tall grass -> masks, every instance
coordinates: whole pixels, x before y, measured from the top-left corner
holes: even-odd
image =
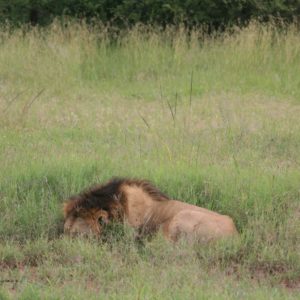
[[[57,22],[47,29],[15,30],[12,35],[9,30],[1,30],[1,76],[18,91],[27,85],[38,90],[44,88],[56,96],[62,93],[66,95],[73,90],[91,92],[115,93],[121,97],[154,100],[160,95],[161,86],[165,95],[174,96],[177,91],[179,97],[189,94],[189,82],[192,71],[195,83],[193,93],[196,97],[212,91],[221,92],[233,91],[242,94],[259,92],[270,96],[299,97],[299,78],[298,74],[299,54],[299,38],[296,25],[292,25],[282,32],[271,24],[263,26],[252,22],[247,29],[237,29],[232,32],[207,36],[204,29],[187,32],[183,28],[175,29],[171,27],[162,32],[158,29],[138,26],[111,41],[110,28],[100,27],[91,28],[83,24],[73,24],[63,29]]]
[[[251,24],[246,28],[207,36],[204,29],[187,32],[182,28],[159,29],[139,26],[113,37],[110,28],[100,26],[91,28],[84,24],[70,24],[65,28],[54,22],[49,28],[24,28],[12,31],[3,27],[0,33],[0,284],[12,298],[16,295],[25,298],[76,298],[91,297],[96,293],[109,298],[196,298],[238,298],[242,296],[266,298],[271,294],[273,298],[294,297],[286,290],[272,290],[270,286],[278,283],[294,289],[299,285],[300,269],[300,208],[299,204],[300,160],[300,107],[298,102],[300,94],[300,39],[295,24],[282,30],[270,25]],[[91,184],[104,181],[113,176],[147,177],[171,197],[212,209],[232,216],[241,235],[238,239],[207,246],[168,245],[158,237],[141,248],[135,244],[130,233],[120,240],[112,238],[111,244],[94,241],[71,241],[61,238],[62,220],[61,206],[64,199]],[[258,287],[253,291],[249,285]]]

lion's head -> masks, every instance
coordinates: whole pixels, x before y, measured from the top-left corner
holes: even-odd
[[[92,235],[96,236],[100,236],[102,232],[104,226],[109,222],[109,218],[108,214],[105,210],[99,209],[93,209],[89,210],[82,208],[80,208],[65,214],[64,233],[71,236],[82,235],[90,236]],[[65,206],[65,212],[67,212],[67,207],[66,209],[67,203]]]
[[[72,196],[64,203],[64,233],[71,235],[75,235],[79,234],[100,236],[102,233],[104,225],[110,222],[124,222],[125,213],[128,209],[128,196],[125,187],[134,187],[134,197],[138,198],[143,195],[154,200],[163,201],[168,200],[168,197],[162,193],[149,182],[145,180],[140,180],[115,178],[101,185],[93,186],[77,195]]]

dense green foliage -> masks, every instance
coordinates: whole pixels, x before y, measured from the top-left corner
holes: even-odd
[[[300,0],[278,0],[274,1],[266,0],[191,0],[184,1],[180,0],[144,0],[140,1],[134,0],[9,0],[0,0],[0,21],[8,20],[17,24],[27,23],[44,25],[50,23],[55,17],[68,16],[79,18],[84,18],[90,20],[97,19],[105,23],[109,22],[118,25],[124,25],[140,23],[162,25],[184,23],[189,26],[204,24],[215,27],[237,24],[246,24],[251,19],[256,18],[264,21],[272,17],[279,17],[287,21],[290,21],[299,17],[300,11]]]

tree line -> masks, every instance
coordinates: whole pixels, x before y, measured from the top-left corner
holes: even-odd
[[[191,27],[201,25],[206,25],[212,28],[220,28],[235,25],[245,25],[252,19],[256,19],[263,22],[271,19],[279,19],[285,22],[290,22],[299,19],[300,13],[300,0],[0,0],[0,23],[8,22],[17,25],[25,24],[38,25],[45,25],[49,24],[56,18],[68,18],[83,19],[89,22],[99,21],[105,24],[110,24],[118,26],[130,26],[138,23],[163,26],[169,25],[184,24]]]

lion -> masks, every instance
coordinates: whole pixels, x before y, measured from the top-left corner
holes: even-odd
[[[139,237],[150,236],[160,231],[166,239],[175,242],[184,237],[189,240],[194,241],[196,240],[205,242],[235,235],[237,234],[237,230],[233,221],[229,216],[219,214],[210,210],[180,201],[171,199],[154,186],[151,182],[145,180],[114,178],[104,184],[97,185],[86,190],[79,194],[68,199],[64,204],[64,233],[71,236],[78,235],[90,235],[101,236],[106,225],[112,222],[124,223],[135,229]]]

